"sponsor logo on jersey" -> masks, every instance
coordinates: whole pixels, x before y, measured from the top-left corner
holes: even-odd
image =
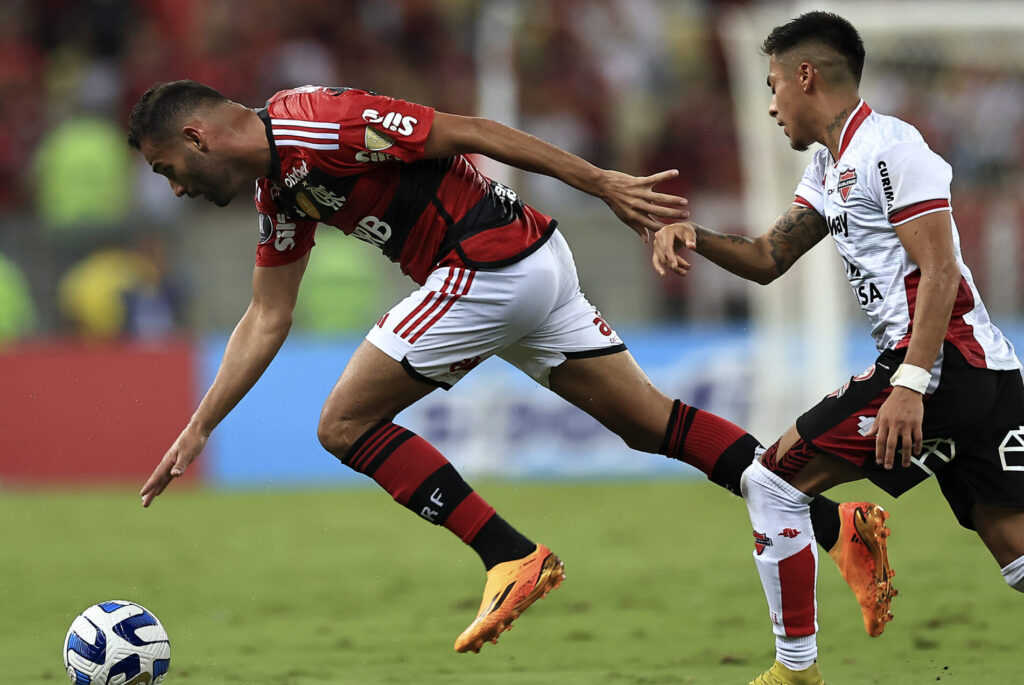
[[[274,226],[272,218],[268,215],[260,212],[258,216],[259,230],[259,244],[264,244],[270,241],[273,236],[274,230]]]
[[[288,188],[292,188],[308,176],[309,172],[307,163],[304,159],[300,166],[292,168],[284,177],[284,183]]]
[[[780,536],[791,539],[794,539],[802,533],[798,529],[792,528],[784,528],[779,534]]]
[[[377,130],[371,126],[366,126],[364,134],[364,146],[370,151],[379,152],[391,147],[395,142],[394,138]]]
[[[886,214],[891,213],[894,201],[894,194],[890,177],[889,176],[886,163],[879,160],[878,167],[881,184],[886,204]]]
[[[363,162],[379,162],[398,161],[400,158],[390,154],[382,152],[378,152],[358,151],[355,156],[356,161]]]
[[[417,118],[396,112],[389,112],[382,115],[378,110],[370,108],[363,110],[362,119],[368,123],[373,124],[379,124],[380,127],[389,131],[404,136],[410,136],[414,131],[414,127],[419,122]]]
[[[849,168],[840,172],[837,188],[843,201],[846,202],[853,188],[857,182],[856,170]]]
[[[392,230],[389,224],[374,216],[365,216],[359,222],[350,235],[373,245],[379,248],[383,246],[392,235]]]
[[[772,539],[766,535],[755,530],[753,532],[755,550],[757,555],[761,555],[767,546],[773,546]]]
[[[845,237],[849,237],[848,226],[848,218],[845,212],[838,216],[832,216],[826,217],[828,226],[831,234],[836,235],[841,234]]]

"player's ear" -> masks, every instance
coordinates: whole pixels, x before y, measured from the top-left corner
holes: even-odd
[[[206,132],[200,127],[189,125],[182,128],[182,133],[188,146],[200,151],[206,151],[208,147],[206,140]]]
[[[819,74],[813,64],[805,61],[800,63],[797,69],[797,79],[802,89],[806,92],[811,88]]]

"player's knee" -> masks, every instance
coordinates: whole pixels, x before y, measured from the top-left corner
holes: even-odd
[[[317,436],[320,443],[327,451],[340,459],[344,456],[364,431],[366,427],[360,427],[354,421],[341,417],[335,417],[321,416],[317,429]]]

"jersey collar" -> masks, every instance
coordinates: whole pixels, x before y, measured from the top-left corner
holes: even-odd
[[[280,160],[272,131],[271,116],[265,107],[255,111],[263,122],[269,146],[271,159],[269,173],[267,177],[273,180],[280,180],[281,170]]]
[[[834,162],[836,165],[840,159],[852,140],[853,136],[867,117],[872,113],[871,109],[862,98],[858,105],[847,120],[841,134],[838,157]]]

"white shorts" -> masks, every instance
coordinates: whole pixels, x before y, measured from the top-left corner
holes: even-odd
[[[547,387],[550,370],[568,359],[610,354],[624,350],[626,346],[581,292],[572,253],[558,230],[534,253],[509,266],[493,270],[474,270],[457,267],[440,267],[432,272],[423,286],[392,308],[368,333],[365,339],[401,364],[414,378],[448,389],[482,361],[496,354]]]

